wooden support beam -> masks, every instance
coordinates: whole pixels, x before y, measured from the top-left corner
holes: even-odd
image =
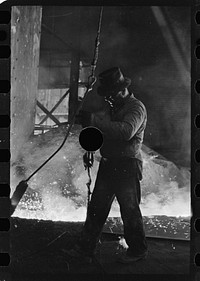
[[[11,12],[11,79],[11,85],[12,83],[10,99],[11,97],[11,117],[12,115],[11,124],[11,162],[16,160],[24,143],[25,143],[34,132],[35,114],[38,85],[38,71],[40,47],[41,22],[42,14],[42,6],[26,6],[13,6]]]
[[[78,87],[79,79],[80,59],[80,51],[76,52],[73,51],[72,54],[71,60],[70,79],[70,86],[69,105],[69,114],[68,121],[70,122],[72,119],[75,113],[78,106]],[[75,45],[78,50],[80,49],[80,8],[81,7],[77,8],[77,17],[74,18],[74,23],[76,27],[76,40]]]
[[[41,103],[37,100],[37,105],[40,109],[46,113],[48,117],[52,119],[57,125],[61,125],[61,123],[57,120],[59,119],[55,118],[56,117],[52,115]]]
[[[69,93],[69,90],[66,91],[66,92],[61,98],[49,112],[51,115],[55,110],[65,98]],[[39,124],[40,125],[45,122],[48,118],[50,116],[46,115],[44,118]]]
[[[79,67],[80,57],[74,53],[72,57],[71,69],[70,74],[70,87],[69,104],[69,108],[68,121],[70,122],[72,119],[74,115],[78,105],[78,87],[79,71]]]

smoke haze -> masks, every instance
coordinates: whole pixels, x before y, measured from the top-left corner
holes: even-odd
[[[151,7],[136,7],[132,6],[128,7],[114,7],[104,6],[100,38],[99,57],[96,71],[96,75],[110,67],[119,66],[127,77],[132,78],[132,84],[129,89],[144,103],[147,108],[148,114],[148,120],[145,138],[145,144],[150,147],[163,153],[179,165],[190,166],[190,119],[191,115],[190,110],[190,12],[186,7],[162,7],[162,10],[168,23],[183,64],[185,65],[185,73],[178,67],[166,42],[161,29],[152,12]],[[80,29],[73,26],[73,19],[76,19],[77,7],[65,7],[67,16],[64,21],[60,19],[56,26],[56,21],[52,23],[47,21],[48,17],[45,17],[45,8],[44,11],[44,23],[50,26],[54,24],[54,28],[61,37],[73,47],[77,47],[75,44],[77,36],[79,35],[81,60],[88,65],[92,62],[99,17],[100,7],[90,7],[81,10],[82,15]],[[64,81],[69,80],[69,74],[63,68],[63,74],[57,75],[54,68],[45,69],[47,66],[41,57],[41,67],[43,75],[40,80],[49,81],[45,77],[46,74],[55,85],[62,76]],[[96,94],[97,81],[90,99],[85,105],[89,110],[98,108],[100,100]],[[53,49],[58,43],[48,37]],[[42,41],[42,48],[47,46],[45,44],[43,36]],[[59,56],[52,51],[52,55]],[[67,58],[63,55],[63,61]],[[63,29],[65,33],[60,34]],[[60,14],[59,10],[55,13]]]
[[[142,198],[141,209],[143,215],[190,216],[190,172],[186,167],[190,167],[190,93],[183,83],[183,79],[172,58],[161,31],[152,14],[149,7],[114,7],[105,7],[105,13],[103,19],[99,57],[96,74],[110,67],[118,65],[127,77],[131,78],[133,82],[130,89],[147,106],[148,120],[143,148],[144,168],[143,179],[141,183],[142,191]],[[78,142],[78,136],[80,132],[80,127],[76,127],[70,135],[63,149],[44,167],[30,180],[28,190],[15,211],[14,216],[29,218],[74,221],[84,220],[86,215],[87,190],[86,185],[88,178],[82,162],[83,151]],[[11,165],[11,196],[19,182],[27,177],[36,169],[58,148],[64,137],[65,129],[61,130],[58,129],[41,136],[36,136],[24,145],[19,154],[18,159]],[[94,11],[94,6],[84,12],[89,16],[81,20],[80,45],[81,60],[86,63],[91,63],[96,35],[97,23],[97,17]],[[41,56],[40,61],[40,84],[47,88],[60,83],[60,79],[65,82],[69,79],[69,73],[63,68],[62,74],[49,66]],[[169,11],[173,23],[176,27],[176,31],[185,42],[185,55],[187,61],[190,54],[189,50],[190,46],[188,30],[189,22],[189,12],[184,9],[184,17],[178,17],[176,8]],[[70,15],[68,23],[59,21],[57,27],[54,21],[56,34],[60,35],[67,42],[73,42],[78,33],[73,29],[73,21]],[[41,43],[41,49],[49,48],[52,53],[57,51],[51,51],[61,48],[56,40],[45,40],[43,31]],[[102,101],[96,94],[97,83],[86,107],[99,109]],[[95,181],[100,155],[95,153],[96,160],[92,169],[92,189]],[[115,201],[109,216],[119,216],[119,207]],[[162,158],[163,153],[167,159]],[[147,149],[151,147],[154,151]]]
[[[80,130],[77,126],[60,152],[29,181],[29,188],[15,211],[14,216],[29,218],[71,221],[84,221],[86,216],[87,194],[87,189],[86,184],[88,180],[87,172],[84,169],[82,158],[84,152],[78,142],[78,137]],[[190,174],[188,170],[184,168],[178,168],[172,162],[168,161],[148,148],[144,146],[143,151],[144,166],[143,179],[141,183],[142,193],[142,201],[141,206],[142,214],[147,216],[154,215],[183,216],[190,216]],[[47,133],[42,136],[37,136],[25,145],[21,153],[20,161],[13,164],[11,171],[11,187],[13,192],[19,181],[27,177],[55,151],[61,143],[64,136],[64,130],[57,131]],[[93,189],[98,167],[100,156],[96,151],[94,166],[91,171],[92,179],[91,191]],[[118,203],[115,201],[109,216],[120,216]]]

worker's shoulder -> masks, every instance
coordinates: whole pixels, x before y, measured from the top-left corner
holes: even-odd
[[[127,107],[130,108],[136,108],[146,111],[146,108],[142,101],[141,101],[138,99],[133,95],[132,94],[127,102]]]

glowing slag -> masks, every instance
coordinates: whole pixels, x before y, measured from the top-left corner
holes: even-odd
[[[86,217],[87,193],[87,189],[86,184],[88,180],[88,175],[84,168],[82,158],[85,151],[79,146],[78,137],[81,128],[76,128],[70,135],[62,150],[43,167],[28,183],[29,187],[20,202],[13,215],[15,217],[31,219],[61,221],[84,221]],[[141,182],[142,196],[141,209],[143,216],[162,215],[180,217],[178,216],[186,217],[190,216],[190,171],[186,168],[178,168],[175,164],[154,153],[150,153],[147,147],[143,146],[142,152],[144,163],[143,179]],[[17,160],[11,167],[11,196],[19,182],[25,179],[43,163],[59,146],[63,141],[65,130],[61,129],[57,130],[40,135],[35,136],[25,144],[21,150]],[[92,182],[91,186],[91,190],[93,189],[100,158],[99,152],[95,152],[95,158],[94,165],[91,171]],[[109,217],[119,217],[120,215],[118,203],[114,201]]]

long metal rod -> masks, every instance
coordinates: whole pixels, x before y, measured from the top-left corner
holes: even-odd
[[[83,104],[87,97],[89,92],[91,91],[93,86],[96,81],[96,77],[94,76],[94,72],[96,65],[98,56],[99,34],[101,22],[102,14],[102,7],[101,9],[100,18],[99,22],[97,40],[96,41],[94,56],[95,54],[95,59],[93,60],[94,64],[91,66],[92,70],[92,75],[89,76],[85,94],[80,104],[79,105],[70,121],[71,121],[67,130],[65,137],[63,141],[56,151],[40,166],[25,180],[22,180],[17,186],[11,198],[10,214],[12,215],[14,212],[18,204],[25,192],[28,186],[27,182],[45,165],[60,151],[63,146],[64,145],[75,122],[76,117],[83,105]]]
[[[71,124],[70,122],[68,129],[67,127],[67,131],[64,139],[62,143],[56,151],[37,169],[25,180],[26,182],[30,180],[30,178],[31,178],[44,166],[54,157],[63,146],[65,143],[74,124],[76,116],[82,107],[83,103],[85,100],[88,94],[88,92],[93,88],[89,87],[88,87],[86,91],[85,95],[77,109],[71,121]]]
[[[99,22],[98,27],[96,42],[95,47],[94,57],[91,68],[92,68],[91,75],[88,80],[88,83],[86,91],[82,100],[74,114],[72,118],[68,128],[64,139],[62,143],[56,151],[39,167],[25,180],[25,182],[29,181],[36,173],[52,159],[58,152],[63,146],[65,143],[74,124],[77,115],[81,109],[83,105],[83,104],[87,97],[89,92],[91,91],[93,86],[96,81],[96,77],[94,76],[95,72],[95,70],[98,58],[98,49],[100,42],[99,40],[100,36],[101,25],[102,17],[103,7],[101,7]]]

